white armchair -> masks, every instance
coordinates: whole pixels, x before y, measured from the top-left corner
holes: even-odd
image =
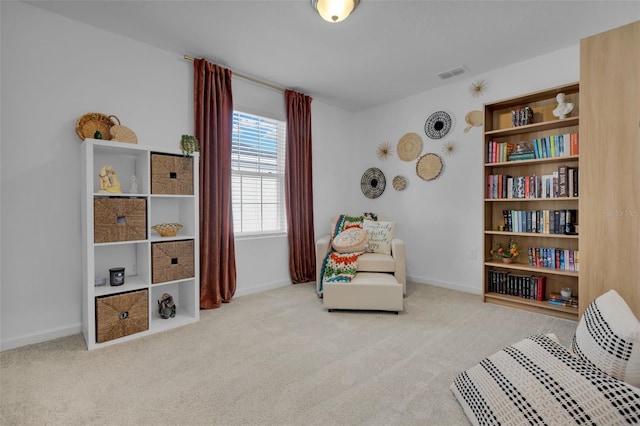
[[[399,238],[393,238],[391,242],[391,254],[373,253],[364,253],[359,256],[355,276],[350,283],[326,283],[322,285],[323,291],[323,305],[329,309],[382,310],[399,312],[403,310],[403,297],[406,293],[406,276],[405,245],[403,240]],[[326,234],[316,241],[316,283],[318,295],[320,293],[322,278],[321,273],[323,262],[330,248],[330,235]],[[331,230],[335,227],[337,218],[333,218]]]

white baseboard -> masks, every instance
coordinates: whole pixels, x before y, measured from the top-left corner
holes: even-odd
[[[239,297],[251,294],[265,291],[286,286],[293,285],[288,279],[284,281],[280,281],[263,284],[258,285],[247,288],[243,288],[239,289],[237,287],[235,292],[234,297]]]
[[[465,292],[478,295],[482,294],[481,288],[473,287],[468,285],[443,281],[436,280],[429,278],[415,276],[411,276],[407,275],[407,280],[418,284],[432,285],[449,289],[459,291]]]
[[[81,324],[76,324],[78,325],[51,330],[40,333],[36,333],[11,339],[0,341],[0,351],[8,350],[28,345],[44,342],[50,340],[81,333]]]

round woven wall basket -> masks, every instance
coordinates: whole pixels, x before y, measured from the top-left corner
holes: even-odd
[[[418,161],[416,165],[416,172],[418,176],[424,180],[428,181],[436,179],[441,173],[443,168],[443,163],[441,158],[439,155],[432,153],[428,153],[421,157]]]
[[[418,133],[411,132],[407,133],[401,137],[397,145],[397,153],[399,158],[404,161],[412,161],[416,159],[422,151],[423,143],[422,137]]]
[[[82,141],[87,138],[94,138],[96,130],[100,132],[103,140],[111,140],[110,128],[117,124],[111,119],[114,118],[118,121],[118,126],[120,123],[116,116],[110,116],[100,113],[88,113],[78,118],[76,125],[76,133]]]
[[[392,184],[394,189],[398,191],[403,191],[406,187],[407,182],[405,177],[403,176],[398,175],[393,178]]]
[[[361,180],[361,190],[365,196],[372,199],[377,198],[384,192],[386,185],[386,179],[383,173],[380,169],[376,168],[369,168],[363,173]]]

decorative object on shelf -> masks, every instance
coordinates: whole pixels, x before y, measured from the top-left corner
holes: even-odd
[[[524,106],[526,107],[516,109],[511,111],[512,119],[512,126],[515,127],[523,126],[533,124],[533,110],[528,106]]]
[[[137,144],[138,142],[136,134],[132,130],[127,127],[121,125],[120,121],[117,116],[112,115],[111,117],[115,119],[118,124],[111,127],[109,131],[110,132],[111,140],[120,142]]]
[[[363,174],[361,180],[361,189],[364,195],[369,198],[373,199],[377,198],[384,192],[386,185],[386,181],[385,176],[381,170],[377,168],[368,168]]]
[[[425,134],[431,139],[440,139],[447,135],[450,130],[452,125],[452,121],[451,117],[447,112],[443,111],[438,111],[431,114],[427,119],[424,126]]]
[[[99,193],[109,193],[122,194],[121,186],[116,172],[111,165],[105,165],[100,168],[99,176],[100,188]]]
[[[552,111],[554,116],[560,119],[564,119],[573,111],[574,107],[574,103],[567,103],[565,100],[565,94],[561,92],[557,94],[556,99],[558,103],[556,108]]]
[[[119,286],[124,284],[125,282],[125,268],[123,267],[115,267],[109,269],[110,277],[110,285],[113,286]]]
[[[102,140],[102,133],[98,130],[96,130],[93,136],[93,138],[98,140]]]
[[[391,144],[387,142],[385,142],[380,144],[377,148],[377,152],[376,153],[378,158],[384,161],[385,161],[391,156],[393,151],[392,152]]]
[[[409,132],[402,136],[399,141],[397,145],[397,150],[398,156],[401,160],[406,161],[412,161],[416,159],[420,154],[422,150],[423,144],[422,137],[418,134],[413,132]]]
[[[181,136],[180,147],[183,153],[184,157],[191,157],[194,152],[199,152],[199,141],[195,136],[186,134]]]
[[[473,97],[478,97],[484,94],[484,93],[487,88],[487,84],[484,80],[480,79],[473,82],[470,88],[470,92]]]
[[[478,127],[483,125],[484,120],[483,116],[483,112],[479,110],[474,110],[467,113],[465,117],[465,121],[468,125],[464,130],[465,134],[473,127]]]
[[[176,236],[177,232],[183,227],[180,223],[164,223],[162,224],[158,224],[151,227],[154,230],[159,233],[163,237],[169,237]]]
[[[107,281],[106,278],[102,277],[98,277],[100,278],[95,278],[94,283],[95,286],[105,286]]]
[[[448,156],[453,156],[457,152],[457,148],[454,142],[449,142],[442,148],[442,152]]]
[[[129,193],[133,194],[137,194],[138,192],[138,186],[137,177],[134,175],[132,175],[131,180],[131,186],[129,192]]]
[[[83,139],[90,138],[109,140],[111,137],[110,130],[115,124],[111,117],[116,117],[100,113],[87,113],[78,118],[75,129],[76,133],[82,141]],[[98,131],[101,138],[96,137]]]
[[[491,249],[490,253],[493,258],[500,259],[505,263],[511,263],[519,256],[518,245],[510,239],[506,247],[502,243],[498,243],[495,249]]]
[[[392,184],[395,190],[400,191],[404,190],[406,188],[407,182],[406,178],[404,176],[398,175],[393,178]]]
[[[416,165],[416,172],[418,176],[424,180],[428,181],[436,179],[441,173],[443,169],[443,164],[442,160],[440,156],[434,153],[428,153],[420,157]]]
[[[572,289],[569,287],[565,287],[560,289],[560,293],[563,298],[571,298],[572,294]]]
[[[161,298],[158,302],[159,308],[159,313],[162,319],[166,319],[175,317],[176,313],[176,306],[172,296],[168,293],[164,293]]]

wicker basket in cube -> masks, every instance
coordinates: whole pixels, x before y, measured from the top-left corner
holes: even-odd
[[[94,200],[94,241],[97,243],[142,240],[146,239],[146,199],[142,198],[114,198],[96,197]]]
[[[194,195],[193,180],[193,158],[180,156],[160,154],[151,154],[151,193],[156,194],[181,195]]]
[[[194,262],[194,240],[185,240],[183,241],[177,241],[152,243],[152,284],[195,277]]]
[[[101,343],[129,335],[148,330],[149,322],[148,309],[149,305],[148,298],[148,289],[112,295],[96,297],[95,301],[96,305],[95,313],[96,317],[96,342]]]

